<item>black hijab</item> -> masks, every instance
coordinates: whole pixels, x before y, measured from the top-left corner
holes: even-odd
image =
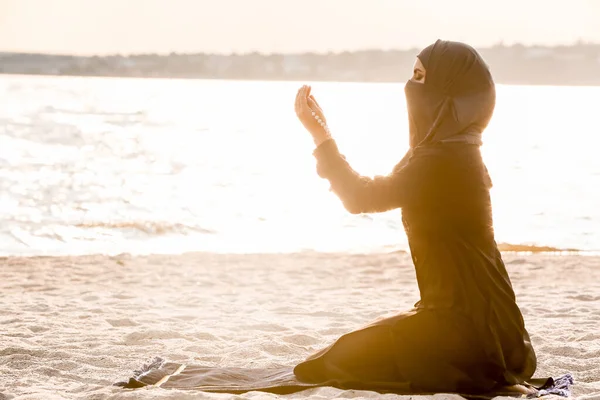
[[[489,68],[475,49],[463,43],[439,40],[423,50],[418,56],[426,70],[425,84],[407,81],[405,89],[409,119],[410,145],[411,149],[447,142],[460,142],[481,145],[481,135],[492,116],[495,104],[495,87]]]

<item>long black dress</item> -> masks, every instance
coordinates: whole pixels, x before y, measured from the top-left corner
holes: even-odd
[[[409,141],[411,149],[390,175],[372,179],[358,175],[340,154],[333,139],[322,143],[315,151],[319,175],[329,180],[331,187],[351,213],[382,212],[400,207],[416,272],[421,298],[412,310],[343,336],[332,345],[297,366],[293,372],[300,381],[319,382],[334,379],[348,386],[396,388],[403,384],[412,391],[481,393],[497,387],[522,383],[530,379],[536,368],[536,358],[507,273],[494,239],[490,194],[491,182],[479,150],[482,134],[491,119],[495,105],[495,87],[489,68],[475,49],[463,43],[438,40],[417,55],[427,72],[423,82],[410,80],[405,86],[406,101],[409,120]]]
[[[407,386],[411,391],[476,393],[488,391],[500,386],[522,383],[531,378],[536,368],[536,358],[506,270],[494,238],[489,190],[491,183],[478,146],[461,143],[444,143],[418,149],[388,176],[371,179],[358,175],[340,154],[334,141],[329,139],[315,150],[319,174],[330,181],[331,187],[351,213],[381,212],[400,207],[416,272],[421,298],[412,310],[384,320],[343,336],[329,347],[313,355],[293,370],[300,381],[315,383],[334,380],[348,387],[391,389]]]

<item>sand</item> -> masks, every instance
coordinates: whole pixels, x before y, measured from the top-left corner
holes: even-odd
[[[342,334],[377,319],[411,307],[418,298],[414,271],[408,255],[402,253],[371,255],[301,253],[289,255],[234,255],[200,254],[136,256],[28,257],[0,258],[0,399],[179,399],[276,398],[273,394],[251,392],[240,396],[146,388],[130,392],[111,385],[130,376],[132,371],[156,355],[178,362],[220,366],[257,367],[293,365]],[[538,356],[538,376],[557,376],[570,371],[576,380],[572,396],[582,399],[600,398],[600,257],[573,255],[569,256],[505,254],[505,260]],[[319,388],[283,397],[298,398],[402,398],[394,395],[379,396],[370,392]],[[439,394],[433,398],[455,398],[459,396]]]

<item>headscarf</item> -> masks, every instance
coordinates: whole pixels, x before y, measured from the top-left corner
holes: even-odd
[[[491,119],[495,104],[495,87],[489,68],[475,49],[463,43],[439,40],[427,47],[418,55],[426,70],[425,83],[419,83],[411,80],[407,82],[405,89],[409,119],[410,145],[411,149],[446,142],[461,142],[482,145],[481,135]]]

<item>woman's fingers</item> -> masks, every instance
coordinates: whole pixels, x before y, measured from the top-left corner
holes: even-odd
[[[302,86],[297,93],[295,106],[297,115],[300,116],[305,113],[306,95],[306,86]]]
[[[310,109],[321,114],[319,108],[313,99],[309,97],[307,102]]]
[[[301,110],[301,103],[303,88],[305,87],[302,87],[298,90],[297,95],[295,101],[295,111],[298,116],[300,116]]]
[[[318,103],[316,99],[313,95],[310,95],[309,98],[313,100],[317,107],[322,111],[322,109]]]
[[[309,115],[310,113],[310,108],[307,101],[307,94],[308,90],[309,90],[307,86],[303,86],[300,90],[298,96],[297,101],[298,99],[298,110],[299,116],[305,117]]]
[[[322,109],[319,105],[314,97],[314,96],[310,95],[308,99],[309,105],[310,107],[321,114],[323,114],[323,110]]]

